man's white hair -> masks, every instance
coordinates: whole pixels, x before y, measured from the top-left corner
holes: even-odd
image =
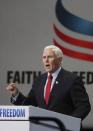
[[[48,46],[47,46],[43,49],[52,49],[54,51],[58,58],[61,57],[59,58],[63,58],[63,54],[62,50],[58,47],[54,45],[50,45]]]

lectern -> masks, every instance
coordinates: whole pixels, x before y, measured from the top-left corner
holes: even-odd
[[[0,131],[56,131],[61,130],[58,127],[57,122],[62,122],[62,123],[65,127],[67,131],[80,131],[81,121],[81,119],[79,118],[73,117],[66,115],[58,113],[44,109],[38,108],[40,107],[28,106],[0,106]]]

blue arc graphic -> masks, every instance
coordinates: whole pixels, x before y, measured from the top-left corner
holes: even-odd
[[[93,22],[91,22],[89,21],[74,15],[66,10],[63,5],[62,0],[57,0],[56,6],[55,10],[56,8],[56,16],[60,23],[69,29],[75,32],[79,33],[93,36]]]

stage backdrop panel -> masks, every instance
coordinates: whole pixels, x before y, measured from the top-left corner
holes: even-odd
[[[93,12],[93,0],[76,0],[78,1],[72,0],[70,1],[68,0],[14,0],[0,0],[0,105],[11,105],[10,100],[10,94],[6,90],[6,86],[11,82],[16,82],[18,87],[23,93],[25,95],[27,95],[32,86],[32,82],[35,78],[37,76],[44,72],[42,64],[42,52],[44,47],[52,43],[58,46],[63,49],[64,56],[63,61],[63,67],[67,69],[76,73],[81,76],[85,84],[85,87],[88,93],[91,105],[91,111],[83,122],[84,127],[93,127],[92,121],[93,119]]]

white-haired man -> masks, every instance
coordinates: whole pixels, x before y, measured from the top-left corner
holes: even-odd
[[[86,91],[82,81],[77,75],[66,70],[62,68],[63,54],[61,50],[57,47],[53,45],[49,45],[44,48],[42,59],[43,61],[44,68],[46,72],[36,79],[27,97],[26,97],[20,92],[18,90],[15,84],[13,83],[12,83],[7,86],[7,90],[12,94],[11,101],[13,104],[18,105],[31,105],[50,110],[61,113],[77,117],[82,119],[82,120],[87,116],[90,111],[91,108],[88,95]],[[48,82],[48,87],[50,86],[51,88],[50,90],[49,87],[47,92],[47,84]],[[50,78],[52,80],[49,80],[48,76],[49,76],[52,75]]]

